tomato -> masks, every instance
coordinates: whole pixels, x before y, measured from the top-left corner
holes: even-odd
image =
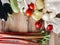
[[[31,9],[27,9],[26,12],[26,16],[32,16],[32,10]]]
[[[49,24],[46,29],[47,31],[51,31],[53,29],[53,25]]]
[[[39,29],[42,27],[42,23],[39,22],[41,21],[37,21],[35,24],[35,27]]]
[[[34,4],[32,3],[27,6],[32,10],[34,10]]]

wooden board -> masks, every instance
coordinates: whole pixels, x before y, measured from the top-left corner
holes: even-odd
[[[21,32],[36,32],[35,24],[35,20],[33,19],[31,18],[33,17],[26,17],[28,16],[21,14],[23,13],[13,13],[12,16],[9,16],[5,24],[5,30],[11,30]]]
[[[51,32],[51,36],[49,41],[49,45],[60,45],[60,34],[56,34],[53,32]]]

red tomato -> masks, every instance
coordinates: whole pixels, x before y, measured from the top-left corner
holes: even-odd
[[[34,4],[32,3],[27,6],[32,10],[34,10]]]
[[[42,27],[42,22],[41,24],[38,20],[35,24],[35,27],[39,29]]]
[[[26,12],[26,16],[31,16],[32,14],[32,10],[31,9],[27,9]]]
[[[46,29],[47,31],[51,31],[53,29],[53,25],[49,24],[51,25],[48,25]]]

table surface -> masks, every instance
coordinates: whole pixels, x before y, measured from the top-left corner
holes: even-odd
[[[55,34],[54,32],[50,32],[52,33],[49,35],[51,35],[49,43],[49,45],[60,45],[60,34]]]

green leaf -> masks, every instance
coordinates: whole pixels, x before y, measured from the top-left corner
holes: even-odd
[[[10,4],[13,11],[13,12],[18,13],[19,11],[17,0],[10,0]]]

